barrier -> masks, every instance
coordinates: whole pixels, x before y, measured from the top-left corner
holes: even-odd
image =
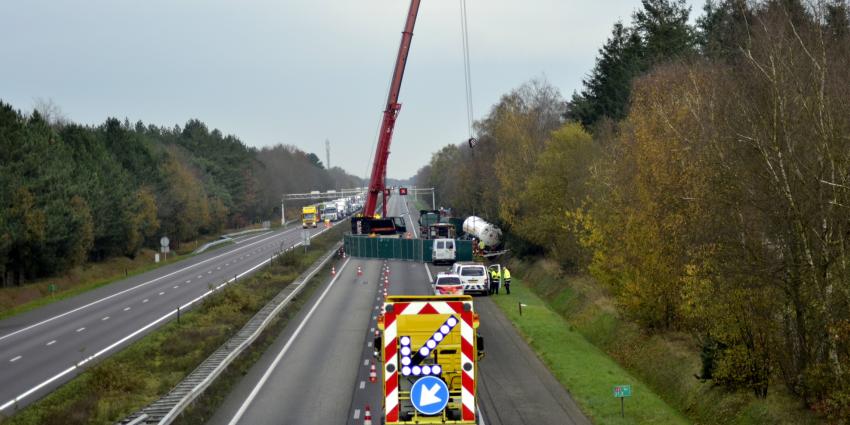
[[[432,261],[432,254],[433,240],[423,239],[413,239],[382,237],[371,237],[363,235],[356,235],[346,234],[344,238],[345,252],[352,256],[363,258],[372,258],[427,262]],[[472,241],[456,240],[456,261],[472,261]]]

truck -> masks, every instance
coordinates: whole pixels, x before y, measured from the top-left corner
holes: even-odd
[[[474,310],[472,297],[465,295],[435,295],[431,296],[390,296],[386,298],[378,320],[379,336],[374,340],[375,354],[381,363],[383,410],[381,423],[388,425],[405,424],[478,424],[477,395],[478,363],[484,356],[484,340],[478,333],[479,317]]]
[[[440,211],[436,210],[419,210],[419,219],[418,221],[420,234],[424,236],[421,237],[430,239],[428,231],[431,225],[438,223],[440,220]]]
[[[477,216],[470,216],[463,221],[462,230],[466,233],[479,240],[484,242],[485,246],[489,248],[495,248],[501,243],[502,231],[496,226]]]
[[[332,222],[337,221],[339,217],[338,214],[336,205],[332,203],[327,203],[323,205],[321,213],[321,218],[323,221],[328,220]]]
[[[302,206],[302,228],[306,228],[311,227],[316,228],[319,220],[318,213],[316,205]]]

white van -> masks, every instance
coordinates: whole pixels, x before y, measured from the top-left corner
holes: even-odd
[[[450,263],[454,263],[456,256],[456,244],[454,239],[446,238],[441,238],[433,240],[432,255],[432,262],[435,264],[442,262]]]
[[[481,263],[467,262],[454,263],[450,273],[456,274],[460,277],[461,281],[464,286],[464,294],[468,295],[474,292],[480,293],[485,295],[489,294],[489,274],[485,266]]]

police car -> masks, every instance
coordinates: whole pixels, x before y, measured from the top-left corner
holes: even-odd
[[[486,295],[489,293],[489,281],[488,272],[485,266],[481,263],[467,262],[457,262],[453,266],[450,272],[459,276],[464,288],[464,294],[469,294],[476,292]]]

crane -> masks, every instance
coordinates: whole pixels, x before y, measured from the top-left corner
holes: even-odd
[[[388,97],[381,124],[363,215],[352,219],[352,233],[357,234],[400,234],[406,232],[406,227],[402,217],[386,217],[387,207],[387,200],[389,192],[385,185],[387,161],[390,151],[390,146],[396,120],[401,108],[399,101],[399,94],[412,39],[415,24],[421,0],[411,0],[410,6],[403,32],[389,91]],[[379,196],[381,197],[382,218],[377,218],[376,213]]]

